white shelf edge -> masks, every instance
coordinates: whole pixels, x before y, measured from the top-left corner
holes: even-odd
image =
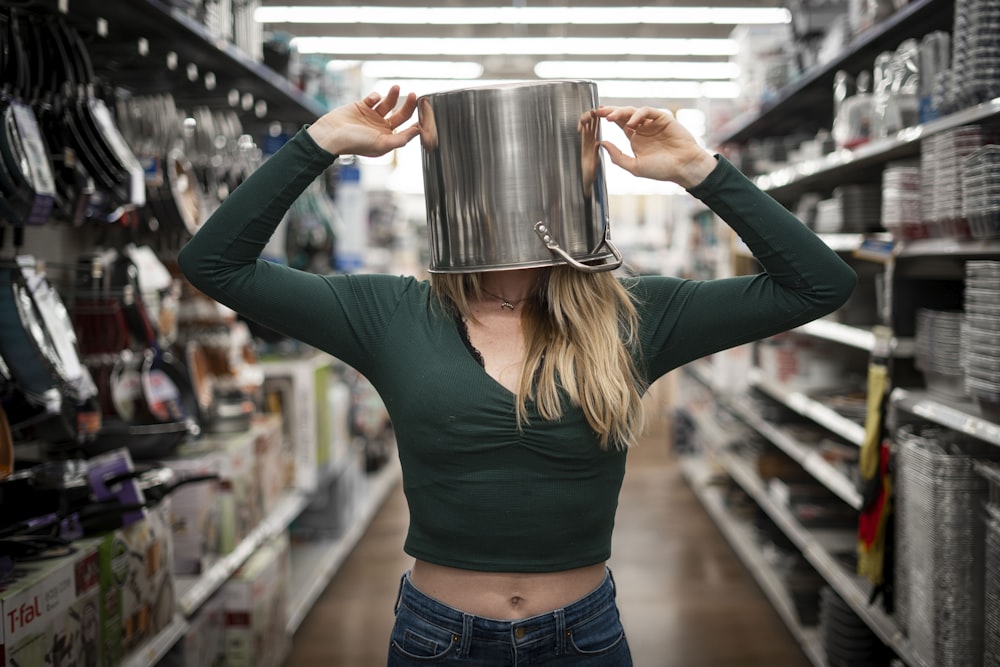
[[[864,439],[865,430],[863,425],[858,424],[844,417],[801,392],[789,390],[768,378],[757,368],[751,368],[748,375],[749,383],[761,390],[799,414],[812,420],[855,445],[860,446]]]
[[[914,651],[908,640],[893,619],[869,603],[869,596],[856,577],[849,575],[823,547],[821,543],[794,519],[790,513],[771,499],[762,483],[750,467],[731,454],[714,452],[715,456],[734,481],[750,495],[796,546],[813,566],[830,585],[852,608],[857,615],[910,667],[929,667]]]
[[[286,631],[289,635],[294,635],[315,603],[348,556],[360,540],[373,518],[401,477],[401,470],[397,457],[391,457],[385,466],[368,480],[369,490],[361,508],[348,530],[338,538],[307,546],[293,545],[293,580],[305,582],[299,586],[293,585],[289,598],[289,607]],[[303,575],[295,574],[299,569],[294,563],[296,549],[315,550],[308,573]]]
[[[185,618],[178,612],[174,616],[170,623],[155,636],[127,656],[122,663],[122,667],[148,667],[156,664],[165,657],[174,645],[188,633],[189,626]]]
[[[796,328],[792,331],[867,351],[873,351],[875,347],[875,335],[871,329],[848,325],[824,319],[818,319]],[[894,357],[912,357],[915,351],[915,343],[913,338],[900,338],[894,337],[890,342],[890,348]]]
[[[893,405],[915,415],[957,431],[985,441],[991,444],[1000,446],[1000,425],[989,421],[957,407],[946,404],[926,392],[905,389],[897,387],[890,394],[890,399]],[[971,402],[968,407],[973,408]]]
[[[232,552],[218,559],[201,575],[176,577],[179,589],[178,604],[181,613],[186,617],[191,617],[236,571],[262,544],[287,529],[292,520],[302,512],[307,504],[306,498],[296,491],[285,496],[265,519],[249,533]]]
[[[840,149],[818,158],[779,168],[767,174],[762,174],[754,179],[757,186],[766,191],[772,191],[797,184],[806,179],[821,176],[825,173],[867,160],[876,160],[901,148],[917,142],[926,137],[952,128],[990,118],[1000,113],[1000,97],[926,123],[898,131],[893,136],[871,141],[853,150],[847,149]]]
[[[735,414],[797,462],[818,481],[854,509],[861,510],[863,503],[863,497],[852,482],[820,455],[815,449],[805,446],[778,428],[768,423],[758,415],[746,401],[735,398],[728,402]]]
[[[819,631],[802,625],[797,618],[791,598],[773,568],[766,560],[759,549],[754,543],[750,531],[729,516],[718,494],[713,492],[705,482],[706,472],[697,468],[704,465],[692,459],[685,459],[681,465],[681,471],[704,508],[714,521],[741,561],[747,568],[799,644],[814,667],[825,667],[827,663]]]

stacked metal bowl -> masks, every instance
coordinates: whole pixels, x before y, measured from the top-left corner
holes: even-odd
[[[883,171],[882,178],[881,223],[897,241],[903,241],[928,237],[927,229],[921,218],[921,175],[919,163],[915,164],[896,163],[888,165]]]
[[[1000,261],[986,260],[971,260],[966,262],[964,332],[965,348],[965,381],[966,389],[978,406],[983,417],[1000,424]]]
[[[982,127],[977,125],[966,125],[947,130],[930,136],[922,141],[920,161],[923,187],[922,215],[930,237],[969,238],[971,234],[963,213],[961,169],[965,159],[987,143],[986,133]]]
[[[820,592],[820,605],[819,614],[822,644],[826,655],[827,665],[831,667],[881,667],[889,664],[887,659],[888,651],[876,634],[832,588],[824,587]]]
[[[1000,144],[987,144],[972,153],[963,160],[961,175],[963,215],[968,222],[971,236],[975,238],[984,239],[1000,237],[1000,180],[997,176],[1000,172]]]
[[[988,483],[977,470],[977,462],[997,459],[1000,449],[950,430],[926,424],[911,424],[900,427],[896,432],[897,458],[896,506],[898,511],[897,554],[896,564],[898,613],[914,648],[926,664],[938,667],[962,667],[982,664],[984,607],[983,603],[985,534],[983,508],[989,497]]]
[[[962,331],[964,315],[961,311],[949,311],[926,309],[917,310],[915,342],[916,347],[915,360],[916,367],[923,373],[928,392],[948,398],[964,399],[966,395],[965,380],[962,361],[963,355],[963,340]]]

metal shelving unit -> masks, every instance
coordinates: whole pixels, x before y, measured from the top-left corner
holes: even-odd
[[[954,0],[916,0],[904,6],[854,39],[846,48],[827,62],[812,68],[784,87],[757,112],[748,113],[736,118],[720,131],[714,140],[715,144],[740,143],[756,137],[784,135],[804,125],[811,126],[813,130],[821,126],[829,127],[833,112],[832,97],[832,83],[835,72],[841,69],[854,72],[870,67],[876,55],[883,50],[894,50],[904,38],[917,37],[951,23],[954,10]]]
[[[125,87],[137,93],[161,93],[168,89],[181,104],[197,104],[234,108],[242,113],[246,122],[278,121],[295,124],[312,122],[326,110],[276,71],[254,59],[232,43],[212,35],[207,28],[177,8],[161,0],[133,0],[109,2],[94,0],[38,0],[39,7],[63,14],[91,38],[88,45],[96,72],[105,75],[116,85]],[[211,73],[216,85],[206,86],[206,73]],[[171,66],[170,53],[177,62]],[[190,76],[191,67],[196,75]]]
[[[240,542],[233,551],[217,560],[203,574],[196,576],[179,576],[176,580],[178,604],[179,610],[187,617],[193,615],[239,568],[262,545],[285,531],[291,523],[307,506],[307,500],[301,493],[293,492],[286,496],[265,519]]]
[[[817,159],[807,160],[783,167],[753,179],[759,187],[777,197],[790,198],[809,189],[835,181],[840,182],[846,175],[856,175],[858,171],[872,167],[879,168],[888,161],[919,155],[920,141],[931,135],[963,125],[995,120],[1000,113],[1000,99],[995,99],[923,124],[901,130],[890,137],[873,140],[854,149],[840,149]]]
[[[760,417],[759,412],[747,398],[738,395],[716,393],[716,401],[724,409],[730,412],[753,430],[760,434],[802,466],[815,479],[853,508],[860,509],[863,501],[853,482],[821,456],[816,449],[799,441],[781,429]],[[713,443],[724,443],[727,439],[713,421],[694,416],[699,431]],[[711,388],[713,388],[707,376],[699,371],[692,365],[684,369],[700,382]]]
[[[894,388],[889,396],[893,407],[956,431],[972,436],[994,445],[1000,446],[1000,424],[995,423],[981,417],[973,404],[946,403],[943,399],[924,391],[899,388]]]
[[[744,523],[733,518],[726,508],[719,492],[711,486],[712,474],[705,462],[690,458],[682,462],[680,470],[704,508],[710,515],[730,545],[747,568],[798,642],[814,667],[827,667],[818,629],[802,626],[796,615],[792,600],[774,569],[764,556],[754,539],[752,529]]]
[[[287,631],[290,636],[296,632],[308,613],[347,557],[360,540],[373,518],[401,477],[401,471],[398,460],[394,458],[368,480],[368,491],[352,524],[343,535],[335,539],[310,541],[293,544],[291,556],[292,564],[292,580],[290,587]]]
[[[802,392],[791,390],[769,379],[758,368],[750,369],[749,383],[799,414],[817,423],[851,443],[860,446],[864,438],[864,426],[845,417]]]

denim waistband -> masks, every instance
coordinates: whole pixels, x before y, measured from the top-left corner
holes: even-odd
[[[468,640],[497,640],[522,639],[526,642],[554,635],[561,636],[578,624],[586,622],[615,604],[616,588],[609,568],[602,583],[593,591],[582,598],[564,607],[542,614],[518,620],[503,620],[477,616],[449,606],[423,593],[410,582],[410,572],[403,574],[395,606],[397,611],[402,606],[431,622],[450,629]]]

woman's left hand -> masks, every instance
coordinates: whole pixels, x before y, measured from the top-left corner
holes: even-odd
[[[384,98],[374,91],[362,100],[341,106],[328,112],[308,127],[307,131],[320,147],[335,155],[356,155],[368,157],[378,157],[403,146],[419,134],[419,126],[414,124],[400,130],[400,126],[411,118],[416,107],[416,94],[410,93],[404,98],[402,106],[396,109],[400,96],[400,87],[393,85]]]
[[[608,140],[601,142],[613,163],[635,175],[652,179],[675,182],[688,189],[701,182],[718,164],[714,157],[701,147],[687,129],[667,110],[648,107],[616,107],[602,106],[592,112],[597,116],[605,118],[619,126],[629,140],[633,155],[628,155]]]

